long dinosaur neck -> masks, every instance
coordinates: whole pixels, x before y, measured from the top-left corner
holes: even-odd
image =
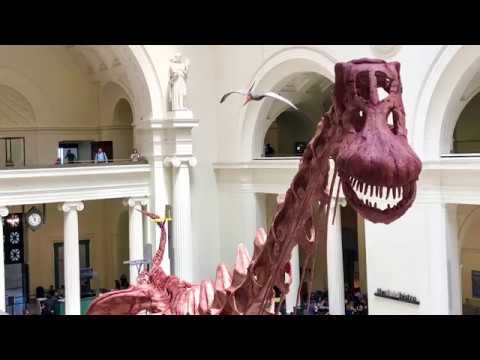
[[[312,228],[312,211],[314,204],[327,205],[329,198],[327,192],[329,168],[329,159],[333,151],[336,135],[336,124],[332,117],[334,112],[330,110],[322,119],[318,125],[316,133],[304,151],[298,171],[291,184],[285,196],[284,202],[279,206],[270,229],[262,252],[252,270],[256,283],[262,284],[261,289],[258,294],[260,298],[267,298],[275,285],[283,294],[288,291],[285,285],[285,270],[289,263],[293,248],[297,245],[308,246]],[[265,305],[265,299],[261,304],[262,309]],[[324,215],[326,211],[319,211]]]

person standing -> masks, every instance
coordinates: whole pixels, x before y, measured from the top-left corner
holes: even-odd
[[[136,148],[135,149],[134,147],[133,152],[130,157],[130,160],[133,162],[137,162],[141,160],[141,156],[138,152]]]
[[[95,163],[101,162],[106,163],[108,163],[108,158],[105,152],[103,152],[102,148],[99,148],[95,156]]]
[[[76,158],[75,154],[72,153],[70,149],[66,151],[68,152],[67,153],[65,157],[65,158],[68,162],[69,163],[73,163],[76,159]]]

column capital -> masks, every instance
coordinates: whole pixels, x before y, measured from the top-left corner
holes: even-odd
[[[9,209],[5,206],[0,206],[0,216],[2,217],[6,217],[9,213]]]
[[[123,202],[124,206],[132,207],[139,206],[146,206],[148,203],[148,198],[144,197],[140,198],[132,198],[124,199]]]
[[[338,206],[345,207],[347,206],[347,202],[345,197],[339,197],[337,202]],[[334,197],[332,197],[332,201],[335,201],[336,198]]]
[[[58,206],[58,210],[60,211],[67,212],[74,210],[72,211],[82,211],[84,208],[84,203],[82,202],[66,202]]]
[[[195,167],[197,164],[197,159],[194,157],[166,157],[164,160],[164,165],[169,166],[171,165],[172,167],[177,168],[183,165],[184,166]]]

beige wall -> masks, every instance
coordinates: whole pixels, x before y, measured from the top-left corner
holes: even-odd
[[[94,271],[98,273],[98,279],[93,281],[92,286],[103,288],[113,288],[115,280],[123,273],[128,276],[128,266],[122,264],[128,257],[128,208],[123,206],[121,199],[92,201],[85,202],[85,209],[79,213],[79,240],[90,240],[90,264]],[[63,242],[63,213],[57,209],[58,204],[48,204],[46,210],[46,223],[37,231],[28,230],[26,235],[27,239],[28,262],[30,273],[30,293],[34,293],[37,286],[42,286],[46,288],[54,284],[54,243]],[[25,207],[28,212],[29,207]]]
[[[129,97],[123,88],[116,83],[110,82],[103,85],[94,81],[77,63],[77,59],[66,46],[0,46],[0,137],[20,136],[25,138],[27,165],[47,165],[56,162],[58,142],[68,140],[114,141],[114,158],[128,158],[133,148],[132,113],[125,110],[125,103],[115,117],[115,106],[123,99],[131,103]],[[4,163],[4,144],[0,141],[0,164]]]

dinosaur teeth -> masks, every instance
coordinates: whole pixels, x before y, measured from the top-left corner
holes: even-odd
[[[403,197],[408,188],[400,186],[390,186],[374,185],[366,183],[352,176],[344,177],[347,179],[344,183],[350,184],[351,190],[355,193],[357,198],[363,206],[377,209],[383,211],[389,209],[398,208],[403,201]]]

